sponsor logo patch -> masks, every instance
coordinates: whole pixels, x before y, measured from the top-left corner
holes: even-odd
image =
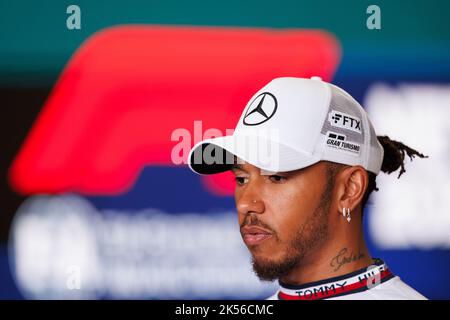
[[[328,120],[331,125],[337,127],[351,130],[355,132],[362,133],[361,130],[361,120],[355,116],[351,116],[345,113],[333,110],[329,113],[328,118]]]
[[[347,141],[347,139],[345,135],[336,133],[329,131],[327,133],[326,143],[327,147],[343,150],[349,152],[354,155],[359,156],[360,152],[360,145],[356,143]]]

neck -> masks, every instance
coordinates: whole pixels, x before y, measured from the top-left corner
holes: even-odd
[[[345,228],[343,235],[329,239],[312,253],[307,255],[298,266],[279,279],[284,283],[294,285],[300,285],[346,274],[368,266],[373,262],[365,243],[362,231],[362,227],[358,227],[359,230],[350,230],[356,228],[356,224]]]

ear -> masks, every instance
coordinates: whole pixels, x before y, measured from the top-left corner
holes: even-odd
[[[342,169],[336,178],[337,189],[338,209],[341,213],[344,207],[354,211],[361,203],[368,185],[368,176],[367,172],[363,167],[358,165],[359,166],[350,166]]]

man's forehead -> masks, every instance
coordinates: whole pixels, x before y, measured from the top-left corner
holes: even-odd
[[[247,172],[256,171],[260,172],[261,175],[287,174],[294,174],[311,170],[326,170],[330,164],[335,165],[339,167],[343,165],[326,161],[320,161],[314,164],[307,167],[298,169],[291,171],[284,172],[268,171],[260,168],[246,161],[235,156],[235,163],[231,166],[231,170],[234,171],[239,170]],[[343,167],[348,167],[347,165]]]
[[[272,175],[277,173],[278,172],[264,170],[243,160],[238,161],[240,162],[236,162],[231,166],[231,170],[233,171],[238,170],[249,172],[252,171],[256,171],[260,172],[261,175]]]

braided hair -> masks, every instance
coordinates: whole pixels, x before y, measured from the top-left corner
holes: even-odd
[[[389,174],[399,169],[400,167],[400,170],[397,178],[399,178],[406,170],[404,166],[405,154],[409,156],[411,162],[415,156],[422,158],[428,158],[428,157],[398,141],[392,140],[387,136],[377,136],[378,140],[382,146],[384,150],[384,155],[382,164],[381,171]],[[373,172],[368,172],[369,179],[368,183],[368,187],[363,198],[362,202],[362,206],[364,207],[372,191],[377,191],[379,190],[376,185],[376,176]]]

